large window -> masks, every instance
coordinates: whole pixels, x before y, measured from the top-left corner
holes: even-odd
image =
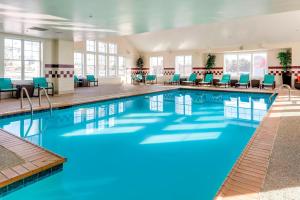
[[[95,55],[93,54],[87,54],[86,57],[87,63],[87,67],[86,71],[87,75],[95,75],[95,65],[96,67],[95,63],[96,65],[95,60]]]
[[[96,52],[96,41],[88,41],[90,40],[86,41],[86,51],[91,52]]]
[[[35,41],[31,41],[15,39],[10,39],[6,38],[4,42],[4,76],[10,78],[14,80],[30,80],[34,77],[37,77],[41,75],[41,42]]]
[[[264,53],[245,53],[225,54],[224,57],[224,69],[225,73],[229,73],[233,76],[238,76],[241,74],[249,73],[252,77],[256,77],[259,78],[264,76],[264,75],[267,71],[267,53],[262,52]]]
[[[118,76],[122,77],[125,76],[125,69],[126,71],[125,67],[126,69],[125,58],[123,56],[119,56],[118,59]]]
[[[175,61],[175,72],[176,74],[180,74],[182,76],[189,76],[192,72],[192,56],[176,56]]]
[[[108,58],[104,55],[99,55],[98,58],[98,68],[99,76],[104,77],[106,76],[106,64],[107,66],[106,58]]]
[[[84,64],[83,55],[82,53],[76,53],[78,52],[74,53],[74,73],[79,76],[82,76],[83,74],[83,68]]]
[[[109,54],[117,54],[118,50],[117,52],[117,45],[112,43],[109,43]]]
[[[108,73],[109,71],[109,76],[116,76],[117,62],[117,56],[109,56],[109,68]]]
[[[164,71],[163,62],[163,57],[159,56],[160,57],[150,57],[150,74],[159,76],[163,76],[163,69]]]
[[[108,43],[88,40],[86,43],[86,52],[80,55],[78,53],[74,53],[75,75],[96,75],[100,77],[104,77],[121,76],[125,75],[125,62],[124,57],[118,56],[118,48],[117,44],[112,43]]]

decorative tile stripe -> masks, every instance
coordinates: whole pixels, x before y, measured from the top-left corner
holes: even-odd
[[[148,75],[150,69],[148,68],[143,68],[141,71],[139,68],[128,68],[128,70],[131,70],[131,74],[134,75],[135,75],[141,72],[142,70],[142,74],[144,75]],[[195,67],[192,69],[193,73],[197,73],[197,75],[204,75],[206,72],[207,71],[205,67]],[[214,74],[214,75],[219,76],[223,75],[223,67],[216,67],[209,70],[209,71]],[[170,76],[175,74],[175,68],[171,67],[167,67],[169,68],[164,68],[164,75],[166,76]]]
[[[62,64],[45,64],[45,68],[73,68],[74,70],[74,65]]]
[[[74,71],[66,70],[68,71],[64,70],[50,70],[45,72],[45,77],[48,78],[73,78],[74,74]]]
[[[48,177],[57,173],[61,172],[63,169],[63,164],[61,164],[51,168],[28,177],[15,182],[6,186],[0,188],[0,197],[3,197],[15,191],[32,184]]]
[[[281,76],[283,73],[283,68],[280,66],[269,66],[268,69],[269,74],[271,74],[277,76]],[[300,75],[300,66],[293,66],[289,68],[290,73],[291,71],[292,77],[296,77],[296,76]]]

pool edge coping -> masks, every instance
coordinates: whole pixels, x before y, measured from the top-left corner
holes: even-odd
[[[263,188],[267,174],[270,161],[275,142],[279,128],[280,122],[280,118],[277,118],[277,121],[274,127],[273,123],[273,130],[269,131],[270,127],[263,127],[267,120],[275,119],[270,117],[272,109],[274,108],[274,104],[280,95],[279,93],[275,98],[272,104],[267,113],[262,120],[244,149],[224,180],[222,184],[219,188],[213,200],[241,199],[239,198],[246,199],[252,199],[259,200],[259,195]],[[259,134],[263,132],[269,134],[273,132],[272,144],[268,150],[268,154],[265,163],[263,177],[261,181],[257,186],[259,189],[259,191],[253,191],[249,190],[246,192],[247,188],[242,187],[240,192],[233,187],[240,183],[246,185],[250,187],[254,186],[246,182],[242,183],[238,181],[233,179],[234,173],[241,173],[239,166],[244,165],[240,163],[242,163],[245,158],[247,159],[247,155],[248,151],[252,148],[256,149],[259,146],[253,147],[254,142],[265,142],[261,140],[261,139]],[[259,160],[260,158],[258,155],[257,157]],[[229,192],[229,196],[227,196],[228,194]]]

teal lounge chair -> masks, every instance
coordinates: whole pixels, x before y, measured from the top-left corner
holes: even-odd
[[[94,84],[94,86],[98,86],[98,79],[96,79],[94,75],[88,75],[87,74],[86,79],[88,83],[88,87],[92,86],[91,85],[92,82]]]
[[[153,84],[155,80],[156,81],[157,81],[156,76],[157,75],[147,75],[145,80],[145,84],[148,83]]]
[[[241,73],[239,82],[235,84],[236,87],[243,86],[245,86],[247,89],[250,85],[250,81],[249,74],[242,74]]]
[[[228,87],[229,86],[231,81],[231,77],[230,74],[224,74],[222,77],[221,81],[219,82],[218,83],[219,86],[223,86]]]
[[[74,75],[74,85],[75,87],[79,87],[79,83],[80,85],[83,81],[78,78],[78,76]]]
[[[170,80],[163,83],[166,84],[175,84],[179,85],[180,83],[180,75],[178,74],[174,74]]]
[[[265,87],[272,87],[273,90],[275,87],[275,76],[273,75],[266,74],[264,77],[264,79],[261,84],[260,87],[260,89],[263,89]]]
[[[143,82],[143,78],[142,74],[134,74],[136,75],[132,74],[131,76],[131,80],[132,84],[137,83]]]
[[[11,92],[12,97],[13,96],[13,92],[17,92],[17,88],[14,87],[10,78],[0,78],[0,101],[1,99],[1,93],[4,92]]]
[[[192,73],[189,77],[190,78],[186,81],[182,81],[183,84],[189,84],[196,85],[197,75],[196,73]]]
[[[213,74],[206,74],[204,80],[198,84],[202,85],[212,85],[213,81]]]
[[[54,88],[53,83],[48,83],[45,77],[35,77],[34,79],[33,77],[33,82],[34,90],[37,89],[38,89],[38,97],[40,94],[41,87],[42,88],[46,89],[48,94],[49,94],[49,90],[51,90],[51,95],[54,96]]]

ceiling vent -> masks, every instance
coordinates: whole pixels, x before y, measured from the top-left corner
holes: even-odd
[[[41,31],[41,32],[48,31],[48,29],[39,27],[33,27],[29,28],[30,30]]]

